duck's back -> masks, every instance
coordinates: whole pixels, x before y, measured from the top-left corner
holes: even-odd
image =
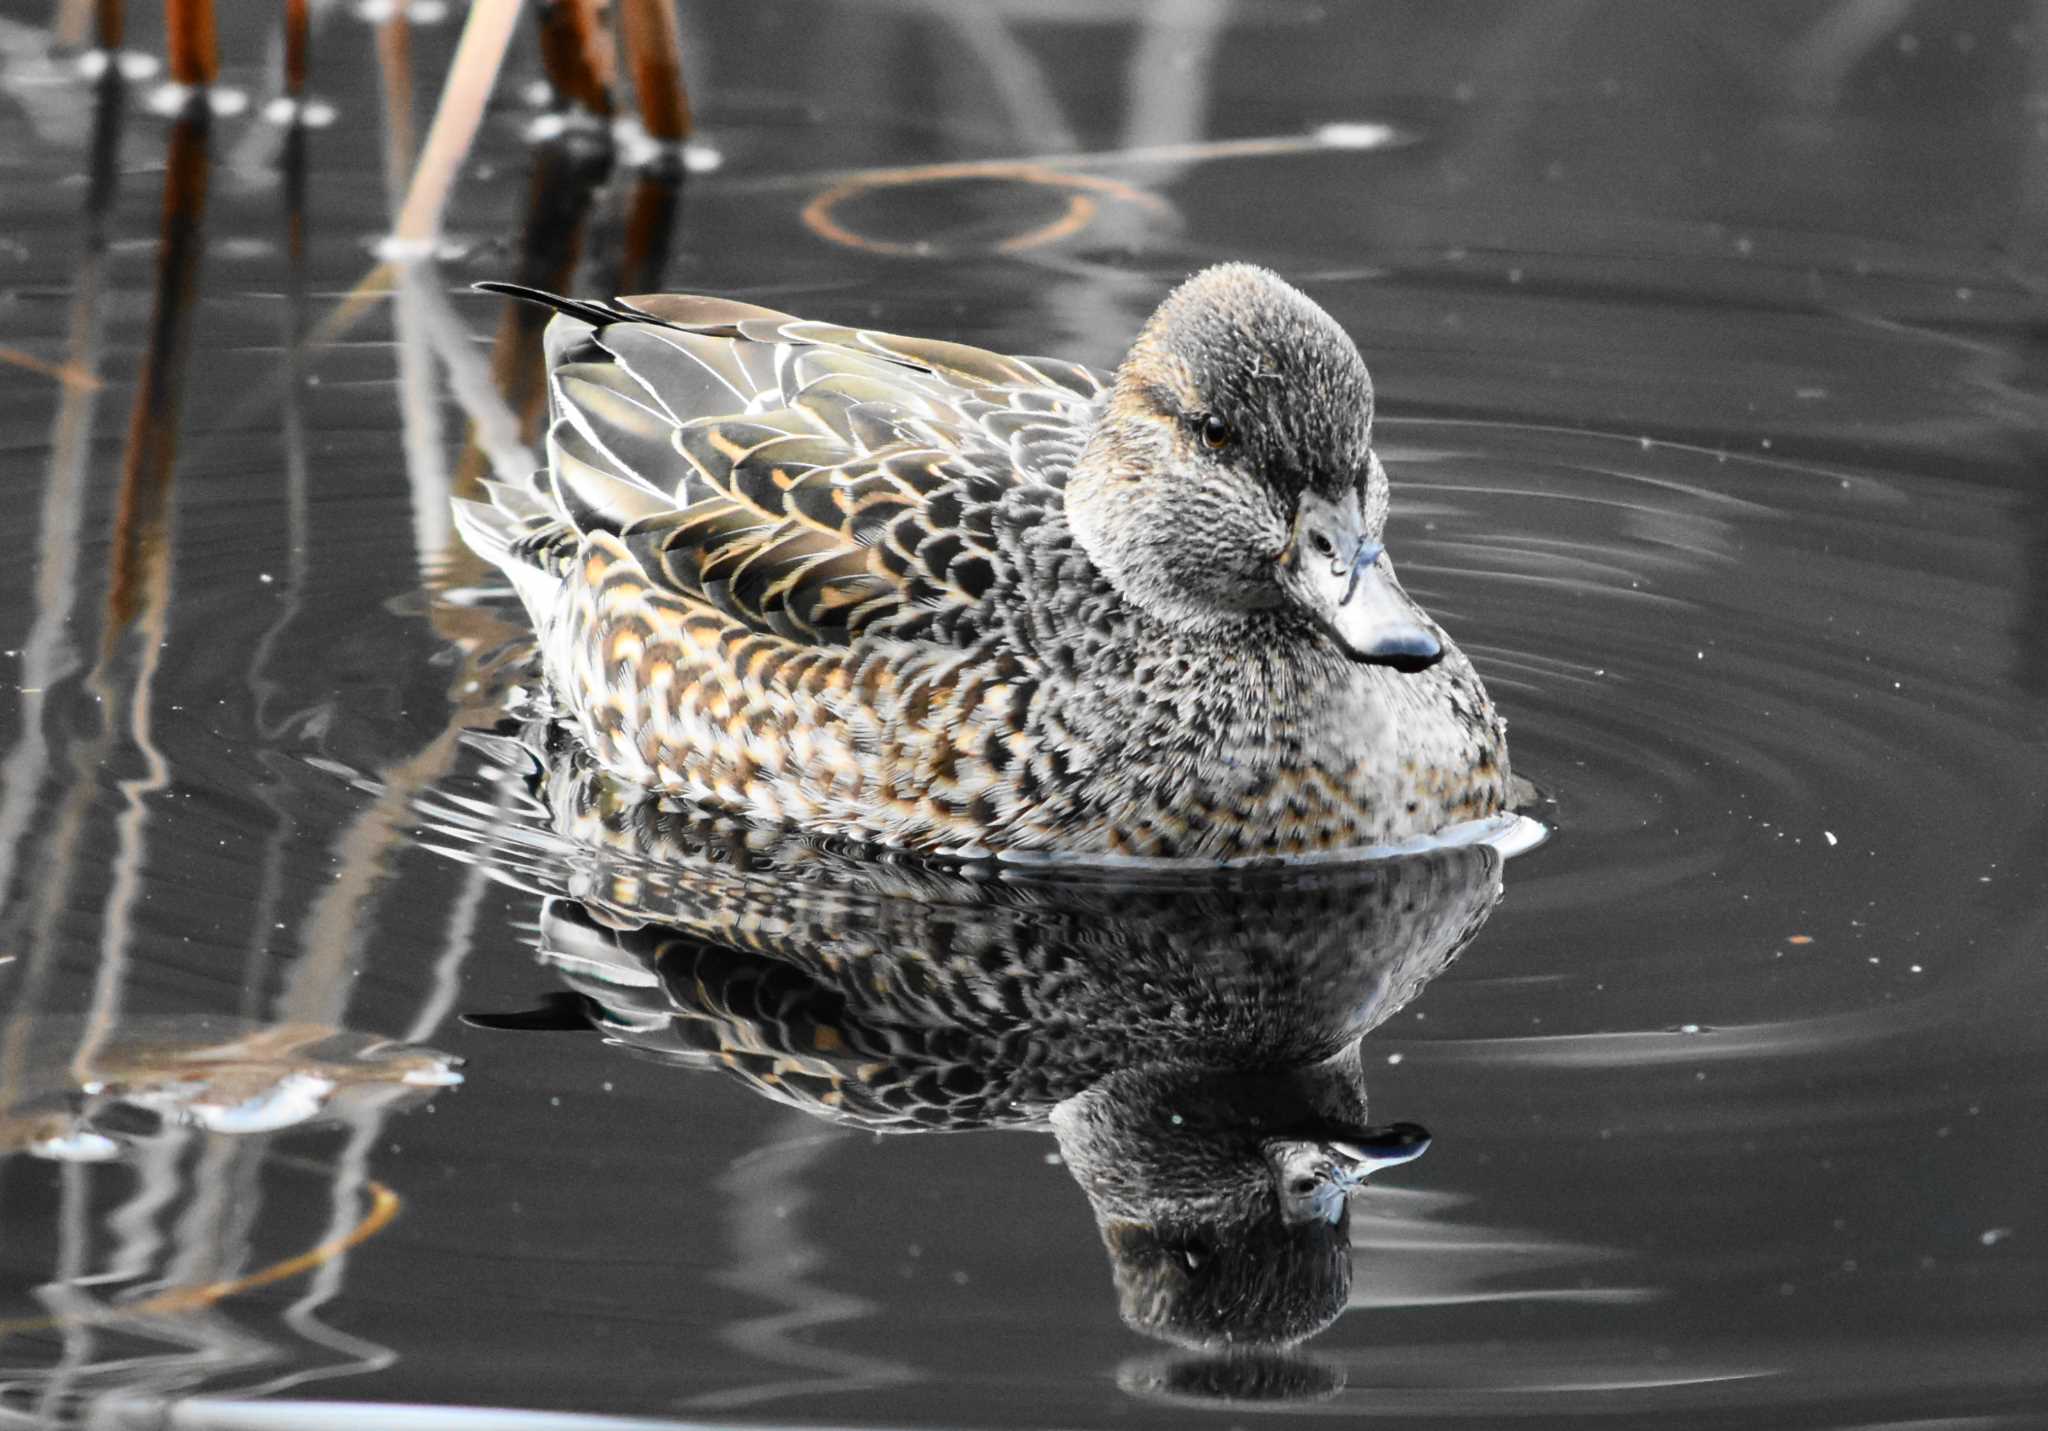
[[[469,542],[507,571],[532,615],[555,697],[603,763],[646,786],[747,813],[918,845],[975,845],[1018,807],[1013,771],[1035,681],[1026,649],[1032,612],[1018,610],[1020,580],[1044,592],[1048,571],[1018,572],[1018,532],[1056,508],[1104,384],[1080,366],[816,323],[720,299],[664,296],[600,305],[557,299],[547,344],[551,381],[550,466],[527,483],[494,484],[491,505],[463,504],[458,515]]]

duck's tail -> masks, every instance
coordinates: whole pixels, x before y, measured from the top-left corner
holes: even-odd
[[[549,540],[551,529],[563,529],[562,522],[530,485],[485,479],[490,502],[452,499],[454,524],[471,550],[503,571],[537,623],[549,611],[562,578],[555,552],[559,544]]]

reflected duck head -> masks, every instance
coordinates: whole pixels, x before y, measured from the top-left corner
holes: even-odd
[[[1381,541],[1389,503],[1388,478],[1372,448],[1373,386],[1354,342],[1321,307],[1272,273],[1252,265],[1228,263],[1199,273],[1171,293],[1147,323],[1124,361],[1067,490],[1068,515],[1089,554],[1124,596],[1170,626],[1210,634],[1268,618],[1318,631],[1347,659],[1409,673],[1425,670],[1443,657],[1443,642],[1435,625],[1401,589]]]
[[[1355,1047],[1322,1064],[1295,1070],[1248,1072],[1148,1070],[1119,1073],[1055,1110],[1052,1119],[1066,1162],[1092,1203],[1112,1265],[1122,1316],[1131,1327],[1173,1344],[1194,1348],[1288,1347],[1321,1331],[1340,1315],[1350,1294],[1349,1200],[1375,1172],[1420,1156],[1429,1135],[1415,1124],[1367,1124]]]

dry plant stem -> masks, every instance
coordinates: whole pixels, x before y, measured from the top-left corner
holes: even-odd
[[[616,58],[602,0],[548,0],[540,13],[540,47],[543,66],[555,95],[607,120],[614,115],[613,84],[616,71]]]
[[[210,87],[217,78],[217,48],[213,0],[165,0],[165,18],[171,78],[178,84],[190,88]]]
[[[690,137],[692,120],[681,69],[680,36],[675,0],[622,0],[622,18],[628,62],[632,70],[642,124],[650,138],[663,143],[680,143]]]
[[[121,0],[58,0],[51,24],[51,37],[56,49],[69,51],[85,47],[89,42],[100,49],[110,51],[118,48],[123,38]]]
[[[305,91],[309,62],[309,31],[310,15],[309,0],[284,0],[284,54],[285,92],[294,99],[302,98]]]
[[[469,151],[522,8],[520,0],[497,0],[470,8],[445,87],[398,220],[394,236],[403,243],[429,243],[439,236],[442,214],[461,163]]]

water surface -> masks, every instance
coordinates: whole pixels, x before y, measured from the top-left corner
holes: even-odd
[[[36,20],[0,19],[0,416],[12,551],[0,579],[0,1420],[143,1424],[169,1398],[200,1424],[315,1424],[302,1402],[517,1408],[727,1424],[925,1426],[1248,1424],[1295,1414],[1472,1426],[2044,1425],[2048,926],[2048,490],[2042,486],[2048,38],[2024,3],[1739,6],[1014,4],[692,5],[685,17],[702,141],[688,179],[607,163],[587,138],[529,143],[532,50],[515,50],[429,261],[378,266],[460,22],[324,15],[313,77],[336,122],[294,134],[266,122],[268,16],[224,13],[224,80],[257,102],[207,120],[154,113],[152,80],[87,79]],[[1196,882],[934,869],[741,834],[637,807],[503,711],[522,672],[515,608],[451,536],[445,500],[534,445],[533,316],[466,287],[505,276],[585,291],[701,288],[814,315],[1107,364],[1170,282],[1225,256],[1279,268],[1356,334],[1376,376],[1403,580],[1475,655],[1555,835],[1543,849]],[[1269,1217],[1270,1141],[1336,1129],[1386,1162],[1343,1220]]]

